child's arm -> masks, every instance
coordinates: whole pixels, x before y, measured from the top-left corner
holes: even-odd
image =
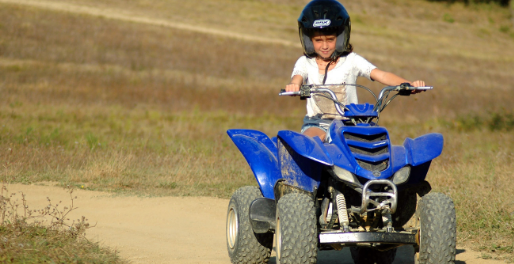
[[[421,80],[417,80],[413,82],[411,82],[407,80],[392,73],[383,71],[376,68],[371,71],[370,75],[371,79],[379,82],[385,85],[391,85],[389,86],[398,85],[402,83],[409,83],[413,86],[416,87],[425,86],[425,82]]]
[[[294,75],[291,81],[287,86],[286,84],[286,92],[295,92],[300,90],[300,87],[303,83],[303,77],[300,75]]]

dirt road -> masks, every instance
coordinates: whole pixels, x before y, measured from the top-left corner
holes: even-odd
[[[80,190],[76,190],[73,195],[78,197],[75,201],[76,210],[72,212],[71,219],[77,219],[85,215],[91,224],[97,223],[97,226],[88,230],[87,237],[109,247],[117,250],[122,257],[136,263],[208,263],[212,264],[223,263],[230,263],[226,250],[225,237],[225,217],[228,200],[224,199],[201,197],[170,197],[148,198],[113,196],[109,193]],[[70,196],[65,189],[53,186],[43,186],[15,184],[8,187],[9,193],[24,192],[30,209],[39,209],[48,204],[46,197],[50,198],[53,204],[62,201],[63,206],[71,203]],[[353,264],[348,249],[340,251],[320,252],[318,263]],[[480,254],[458,247],[457,264],[497,264],[504,263],[500,261],[479,259]],[[406,247],[399,250],[395,263],[413,263],[412,258],[413,251]],[[276,263],[273,256],[270,263]]]

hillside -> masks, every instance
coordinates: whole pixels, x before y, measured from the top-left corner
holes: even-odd
[[[445,115],[471,111],[478,112],[484,107],[491,109],[509,105],[509,98],[501,94],[511,89],[508,84],[513,81],[514,53],[512,48],[514,30],[509,27],[509,10],[493,6],[476,6],[465,8],[460,5],[449,6],[420,1],[369,1],[351,2],[346,5],[353,19],[352,41],[357,52],[370,60],[380,68],[394,72],[409,79],[424,79],[438,89],[431,97],[415,103],[419,107]],[[151,29],[167,36],[157,35],[149,36],[145,33],[124,37],[127,41],[137,39],[150,45],[155,45],[152,55],[144,53],[145,69],[172,71],[183,78],[193,72],[202,79],[225,79],[224,84],[238,78],[244,78],[244,85],[237,85],[237,89],[250,88],[260,85],[265,80],[266,91],[275,90],[287,80],[291,66],[300,52],[298,43],[296,19],[305,1],[167,1],[154,3],[150,1],[129,2],[119,1],[4,1],[2,2],[18,2],[45,9],[100,17],[116,23],[129,21],[144,26],[153,25],[162,27]],[[205,34],[203,41],[198,39],[201,35],[190,36],[195,33]],[[406,108],[397,106],[400,112],[405,112]],[[85,63],[104,63],[94,60]],[[69,58],[57,58],[66,62]],[[454,94],[456,90],[467,92]],[[432,109],[437,101],[438,109]],[[11,58],[7,49],[4,54]],[[155,54],[167,54],[162,57]]]

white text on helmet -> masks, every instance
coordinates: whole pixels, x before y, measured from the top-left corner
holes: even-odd
[[[322,19],[320,20],[315,20],[313,24],[313,27],[320,27],[329,26],[331,24],[331,20],[327,19]]]

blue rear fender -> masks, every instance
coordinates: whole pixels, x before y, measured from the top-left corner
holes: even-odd
[[[240,129],[232,129],[227,131],[227,133],[233,141],[245,158],[254,174],[263,196],[270,199],[274,199],[274,185],[281,177],[281,176],[278,164],[277,146],[269,137],[260,131]]]

